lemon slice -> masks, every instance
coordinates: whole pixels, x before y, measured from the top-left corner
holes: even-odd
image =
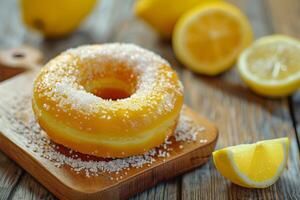
[[[134,7],[135,14],[141,18],[153,28],[158,32],[159,32],[161,36],[167,39],[171,37],[172,33],[174,27],[176,22],[183,13],[197,5],[206,2],[218,1],[216,0],[161,0],[137,0]]]
[[[287,163],[289,148],[289,142],[288,138],[280,138],[278,139],[261,141],[254,144],[245,144],[229,147],[213,152],[213,158],[215,165],[218,170],[222,175],[230,180],[234,183],[241,186],[252,188],[264,188],[269,186],[273,184],[279,177],[283,171]]]
[[[289,95],[290,94],[300,87],[300,42],[290,37],[279,35],[270,36],[264,37],[258,40],[250,47],[242,53],[239,59],[238,66],[239,72],[242,78],[249,87],[256,92],[263,95],[274,97]]]
[[[198,6],[183,15],[176,24],[173,34],[173,45],[174,51],[178,59],[187,67],[196,72],[211,75],[215,75],[226,70],[234,63],[240,52],[252,42],[252,30],[247,18],[239,9],[234,6],[224,2],[216,2]]]

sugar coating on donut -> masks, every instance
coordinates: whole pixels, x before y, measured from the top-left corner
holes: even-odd
[[[132,44],[126,44],[112,43],[114,44],[92,45],[71,49],[63,53],[53,60],[48,63],[43,70],[40,81],[36,84],[35,90],[39,93],[40,97],[46,97],[51,101],[58,102],[56,109],[68,112],[67,108],[79,110],[85,115],[89,116],[100,112],[100,117],[110,120],[114,115],[115,111],[123,109],[124,120],[129,117],[130,111],[140,111],[146,104],[149,110],[145,115],[151,115],[155,110],[155,114],[163,114],[167,112],[171,112],[175,104],[177,95],[182,95],[183,91],[183,87],[179,80],[174,81],[173,77],[178,75],[170,68],[169,63],[156,54]],[[107,70],[106,63],[111,71],[117,70],[120,63],[134,72],[133,76],[138,76],[134,93],[128,98],[113,100],[103,99],[85,90],[85,86],[81,84],[83,71],[86,79],[98,79],[96,76]],[[49,107],[46,102],[45,108]]]

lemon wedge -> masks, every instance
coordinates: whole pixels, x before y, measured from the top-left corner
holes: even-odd
[[[254,44],[243,52],[240,57],[238,63],[238,69],[242,78],[251,89],[260,94],[272,97],[286,96],[292,93],[300,87],[300,42],[290,37],[281,35],[275,35],[271,36],[267,36],[257,40]]]
[[[238,185],[250,188],[265,188],[275,183],[283,171],[287,163],[289,148],[289,142],[288,138],[278,138],[280,139],[266,140],[262,141],[252,144],[245,144],[229,147],[213,152],[213,159],[216,167],[220,173],[234,183]]]
[[[172,32],[176,22],[183,13],[188,10],[201,3],[207,2],[218,1],[216,0],[161,0],[139,0],[135,2],[134,10],[136,15],[142,19],[159,33],[164,38],[168,39],[172,36]]]
[[[252,29],[246,16],[236,7],[228,3],[222,2],[216,2],[198,6],[185,13],[177,22],[174,30],[172,39],[174,51],[178,59],[187,67],[196,72],[209,75],[215,75],[220,73],[232,66],[241,51],[248,46],[249,46],[252,41]]]

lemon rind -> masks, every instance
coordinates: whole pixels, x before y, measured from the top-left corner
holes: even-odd
[[[234,159],[233,152],[229,149],[228,148],[227,155],[229,160],[234,170],[234,171],[243,183],[245,186],[255,188],[265,188],[271,185],[276,182],[282,173],[286,165],[288,158],[289,146],[289,142],[288,138],[280,138],[282,139],[268,140],[270,141],[274,141],[276,140],[281,142],[283,148],[281,149],[285,152],[283,152],[284,158],[277,170],[276,174],[270,179],[263,181],[257,182],[259,181],[254,181],[249,178],[239,170],[237,165],[235,164]],[[255,143],[258,144],[263,143],[263,141]]]
[[[184,65],[196,72],[205,74],[210,75],[214,75],[224,71],[230,68],[234,63],[238,55],[241,50],[249,45],[253,38],[253,34],[248,21],[246,17],[237,9],[233,6],[222,2],[212,2],[214,3],[209,3],[202,5],[197,6],[186,13],[179,19],[175,26],[173,33],[173,37],[172,44],[173,42],[174,51],[176,55]],[[194,19],[198,17],[212,11],[216,9],[223,11],[232,11],[226,13],[232,16],[240,21],[241,26],[241,30],[243,33],[247,33],[243,38],[241,45],[236,52],[231,55],[233,56],[227,57],[225,63],[223,58],[223,60],[214,64],[209,64],[209,68],[214,70],[208,70],[208,65],[199,63],[194,57],[189,55],[187,52],[182,50],[186,48],[178,41],[182,40],[184,33],[185,28],[190,23],[186,23],[186,21],[190,22],[196,20]],[[202,9],[201,13],[198,12]]]
[[[298,85],[297,82],[299,82],[299,86],[300,86],[300,70],[299,72],[284,79],[280,80],[268,80],[262,79],[256,76],[248,70],[246,59],[251,51],[254,45],[257,46],[259,45],[271,43],[277,40],[283,40],[293,45],[297,45],[300,49],[300,44],[297,40],[290,38],[286,36],[278,35],[274,35],[276,36],[268,36],[260,39],[255,42],[253,46],[246,49],[240,56],[238,62],[238,66],[239,72],[241,75],[243,79],[245,79],[253,84],[260,85],[264,87],[268,87],[276,89],[278,87],[282,87],[280,88],[287,87],[295,83],[296,84]]]

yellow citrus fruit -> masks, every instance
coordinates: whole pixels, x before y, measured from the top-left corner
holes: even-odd
[[[25,24],[30,27],[39,31],[44,35],[51,38],[64,36],[70,33],[79,26],[81,22],[91,11],[96,4],[97,0],[38,0],[21,0],[21,5],[22,17]]]
[[[241,51],[252,42],[252,30],[247,18],[239,9],[232,5],[224,2],[216,2],[198,6],[184,14],[179,20],[176,25],[173,34],[173,45],[174,51],[178,59],[187,67],[196,72],[209,75],[215,75],[220,73],[232,66]]]
[[[173,28],[176,22],[183,13],[193,7],[204,2],[218,1],[216,0],[138,0],[135,5],[135,11],[136,15],[143,19],[146,22],[153,28],[160,33],[162,37],[166,38],[170,38],[172,34]]]
[[[213,152],[213,159],[216,167],[220,173],[234,183],[238,185],[250,188],[264,188],[269,186],[276,182],[276,181],[282,173],[287,163],[289,148],[289,142],[288,138],[278,138],[280,139],[266,140],[262,141],[252,144],[245,144],[229,147]]]
[[[300,42],[297,40],[287,36],[278,35],[264,37],[258,40],[250,47],[243,52],[240,57],[238,63],[238,69],[242,78],[251,89],[260,94],[272,97],[276,97],[289,95],[300,87]]]

